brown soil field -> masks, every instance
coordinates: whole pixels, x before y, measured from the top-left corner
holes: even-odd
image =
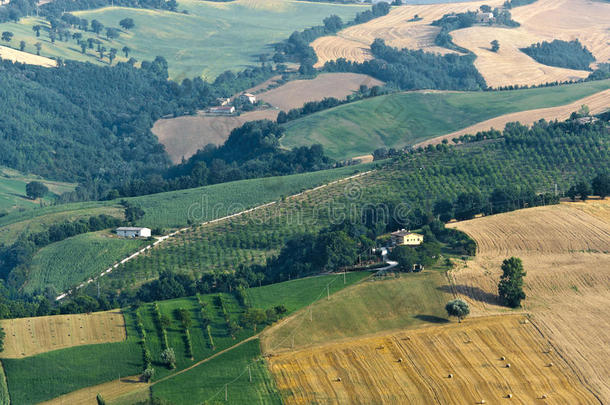
[[[519,49],[541,41],[557,39],[568,40],[579,39],[594,55],[598,62],[607,62],[610,57],[610,30],[610,4],[588,0],[539,0],[532,4],[511,9],[512,17],[522,25],[516,28],[477,26],[451,32],[455,43],[475,53],[477,57],[475,64],[491,88],[513,84],[531,85],[549,82],[572,80],[587,77],[589,72],[542,65],[523,53]],[[389,14],[366,23],[348,28],[333,36],[320,38],[312,44],[319,58],[318,67],[327,61],[343,57],[356,61],[362,61],[370,58],[369,47],[375,38],[384,38],[389,45],[401,48],[420,49],[431,52],[446,53],[451,51],[434,45],[433,40],[439,29],[429,24],[447,13],[475,10],[481,5],[500,6],[502,2],[473,2],[399,7],[392,10]],[[489,43],[493,40],[499,40],[500,48],[499,52],[491,52]],[[419,22],[408,21],[416,14],[423,18]]]
[[[556,349],[574,368],[582,379],[606,402],[610,401],[610,334],[610,319],[607,314],[610,303],[610,201],[593,200],[586,203],[563,203],[559,205],[533,208],[460,222],[449,225],[464,231],[473,237],[478,243],[478,255],[466,264],[458,266],[450,273],[453,280],[456,293],[469,302],[474,315],[507,310],[497,305],[497,285],[501,273],[500,266],[503,259],[513,256],[521,257],[527,272],[524,288],[527,296],[523,306],[554,344]]]
[[[245,122],[266,119],[275,120],[279,111],[274,109],[268,109],[244,113],[238,116],[214,116],[201,112],[193,116],[186,116],[168,119],[162,119],[155,122],[152,131],[163,145],[174,163],[180,163],[183,157],[187,159],[208,144],[220,145],[224,143],[233,129],[242,126]]]
[[[1,358],[21,358],[59,349],[82,345],[114,342],[118,342],[126,339],[125,322],[122,314],[118,309],[113,311],[99,312],[88,314],[60,315],[2,320],[0,324],[6,333],[4,344],[4,351],[0,353]]]
[[[21,63],[28,64],[37,65],[45,67],[53,67],[57,66],[56,61],[52,59],[24,52],[9,47],[1,46],[0,44],[0,58],[3,59]]]
[[[347,73],[328,73],[318,75],[315,79],[291,81],[279,87],[256,94],[257,98],[270,104],[275,108],[244,113],[239,116],[212,116],[200,111],[197,115],[158,120],[153,126],[152,131],[163,145],[174,163],[180,163],[183,157],[187,159],[209,143],[220,145],[224,143],[232,130],[249,121],[266,119],[275,120],[280,109],[287,111],[293,108],[301,107],[305,102],[321,100],[325,97],[333,97],[341,99],[359,89],[362,84],[372,87],[384,83],[366,75]],[[249,90],[254,93],[265,89],[280,77],[275,77]]]
[[[502,130],[507,123],[518,121],[525,125],[531,125],[541,119],[549,121],[556,120],[562,121],[568,119],[571,113],[579,109],[584,104],[590,108],[591,114],[597,114],[605,111],[610,108],[610,90],[606,90],[566,105],[555,107],[537,109],[507,114],[484,121],[452,133],[418,143],[414,147],[424,146],[441,143],[445,139],[451,141],[452,138],[467,134],[475,134],[480,131],[486,131],[492,129]]]
[[[508,395],[512,395],[511,403],[527,404],[538,403],[546,396],[545,403],[562,404],[591,404],[600,403],[580,381],[569,365],[554,351],[548,351],[549,343],[532,322],[525,323],[525,316],[508,315],[468,319],[461,324],[456,323],[350,340],[270,357],[270,368],[286,404],[400,404],[499,404],[509,400]]]
[[[342,99],[351,94],[359,89],[360,85],[365,85],[369,87],[377,85],[384,85],[382,82],[367,75],[351,73],[324,73],[311,80],[297,80],[288,82],[281,86],[262,93],[257,95],[257,97],[273,106],[285,111],[295,108],[301,107],[307,102],[321,100],[326,97],[331,97]]]

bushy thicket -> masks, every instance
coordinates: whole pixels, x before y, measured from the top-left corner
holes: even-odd
[[[540,63],[551,66],[582,70],[591,70],[590,64],[596,60],[593,54],[576,39],[572,41],[554,40],[550,42],[545,41],[540,43],[533,44],[526,48],[520,49],[525,53]]]
[[[398,49],[386,45],[384,40],[376,39],[371,46],[371,52],[375,59],[361,63],[348,61],[343,58],[325,63],[324,70],[330,72],[351,72],[367,74],[404,90],[421,89],[470,90],[482,89],[487,87],[485,81],[473,64],[475,58],[472,54],[463,56],[454,54],[441,55],[425,52],[421,50]]]

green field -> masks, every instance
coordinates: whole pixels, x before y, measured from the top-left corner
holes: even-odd
[[[195,368],[175,377],[152,386],[152,398],[168,401],[171,403],[187,405],[197,405],[203,403],[256,404],[282,404],[281,399],[275,388],[273,380],[268,371],[265,362],[260,357],[260,348],[258,338],[231,350]],[[225,403],[225,385],[227,383],[227,400]],[[250,383],[250,375],[246,369],[249,365],[252,380]]]
[[[67,290],[89,278],[98,275],[116,262],[117,258],[126,257],[151,242],[138,239],[123,239],[112,236],[107,232],[102,231],[78,235],[50,245],[43,248],[34,256],[28,281],[23,288],[23,292],[32,293],[36,291],[44,291],[47,285],[58,293]]]
[[[126,45],[134,51],[129,55],[140,61],[153,59],[160,54],[169,61],[171,78],[178,80],[200,76],[211,79],[227,69],[239,70],[259,63],[258,54],[272,54],[271,44],[287,38],[294,31],[321,24],[323,19],[332,14],[338,15],[346,21],[352,19],[356,13],[363,10],[365,6],[314,3],[286,0],[244,0],[222,3],[193,0],[180,0],[178,10],[187,10],[188,14],[142,9],[118,8],[106,8],[90,11],[74,12],[79,18],[96,19],[108,27],[119,28],[119,21],[125,18],[132,18],[137,26],[133,30],[121,32],[120,38],[110,41],[106,40],[105,31],[99,38],[107,49],[116,48],[119,52],[117,60],[126,60],[121,50]],[[37,39],[31,27],[38,24],[47,25],[43,20],[32,17],[23,19],[18,23],[0,24],[0,31],[12,31],[15,35],[11,44],[15,48],[22,39],[27,43],[26,51],[35,53],[34,44],[39,41],[42,45],[41,55],[100,63],[97,52],[91,48],[84,56],[74,40],[52,44],[45,31]],[[83,32],[83,38],[96,37],[93,32]],[[108,63],[107,56],[102,63]]]
[[[39,181],[45,184],[50,190],[50,194],[43,198],[43,204],[49,204],[53,201],[55,196],[68,191],[72,191],[75,187],[74,184],[59,182],[45,180],[37,176],[32,176],[24,175],[14,170],[0,167],[0,214],[5,214],[13,211],[34,208],[40,205],[40,200],[33,201],[26,196],[26,184],[32,181]]]
[[[371,153],[378,148],[401,148],[427,139],[456,131],[485,120],[508,113],[567,104],[601,91],[610,88],[610,80],[605,80],[568,85],[542,88],[487,92],[426,93],[419,92],[397,93],[364,100],[320,112],[285,124],[287,131],[281,141],[284,146],[290,148],[318,143],[323,145],[327,154],[336,159],[343,159]]]
[[[3,359],[12,404],[32,404],[47,400],[89,386],[117,379],[121,376],[133,375],[142,371],[143,365],[141,347],[138,342],[132,319],[126,315],[127,333],[127,340],[122,342],[82,346],[53,351],[38,355],[19,359]]]

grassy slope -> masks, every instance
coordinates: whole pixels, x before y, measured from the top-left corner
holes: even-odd
[[[204,401],[223,401],[222,403],[237,404],[255,403],[260,404],[282,404],[281,400],[278,392],[264,362],[260,357],[260,348],[258,340],[252,340],[176,377],[155,385],[152,389],[153,397],[179,404],[188,405],[197,405]],[[224,385],[229,383],[227,391],[228,401],[224,403]],[[247,370],[249,364],[253,382],[250,382]]]
[[[127,340],[123,342],[83,346],[59,350],[21,359],[2,359],[6,374],[12,404],[31,404],[50,399],[75,390],[115,379],[120,375],[124,376],[136,374],[141,371],[143,366],[142,353],[134,327],[132,319],[126,315],[127,331]]]
[[[610,88],[610,80],[544,88],[494,92],[426,93],[418,92],[400,93],[364,100],[314,114],[286,124],[287,132],[282,141],[284,146],[291,147],[321,143],[330,157],[341,159],[366,154],[380,147],[403,147],[430,138],[452,132],[491,118],[508,113],[567,104],[600,91]]]
[[[125,45],[133,50],[131,55],[140,61],[153,59],[158,55],[164,56],[170,63],[170,76],[175,80],[203,76],[212,79],[226,69],[240,70],[247,66],[259,63],[257,55],[272,52],[268,45],[286,38],[294,31],[321,24],[323,19],[332,14],[337,14],[345,20],[351,19],[363,6],[300,2],[294,1],[277,1],[261,0],[256,2],[240,1],[225,3],[217,3],[192,0],[180,0],[179,10],[188,10],[188,14],[114,7],[73,13],[81,18],[100,21],[107,27],[119,27],[119,21],[124,18],[132,18],[137,26],[130,31],[121,33],[121,37],[109,43],[104,36],[100,37],[107,49],[114,48],[119,49],[119,59],[125,59],[121,51]],[[31,27],[42,22],[33,16],[18,23],[0,24],[0,31],[12,31],[15,35],[11,44],[16,47],[22,39],[27,43],[26,51],[35,53],[35,42],[42,42],[41,55],[100,63],[97,53],[91,50],[84,56],[75,41],[51,43],[46,32],[37,39]],[[84,37],[96,37],[93,32],[85,32]],[[108,63],[107,57],[103,63]]]
[[[24,292],[31,293],[37,289],[42,290],[47,286],[52,286],[58,291],[63,291],[85,280],[89,277],[97,275],[116,262],[116,258],[127,256],[150,242],[144,240],[124,239],[109,236],[107,232],[95,232],[79,235],[50,245],[40,250],[33,258],[29,281],[24,287]]]
[[[442,269],[425,270],[421,273],[403,274],[398,278],[392,278],[380,281],[367,281],[333,295],[330,300],[321,300],[313,305],[313,323],[309,319],[309,312],[305,311],[279,328],[275,329],[262,338],[264,352],[290,348],[293,334],[295,347],[300,347],[348,337],[353,337],[386,330],[412,327],[426,323],[442,323],[447,321],[444,305],[452,297],[445,292],[443,287],[447,282]]]
[[[72,184],[60,182],[48,181],[36,176],[32,176],[24,175],[12,169],[0,168],[0,212],[6,213],[15,210],[34,208],[40,204],[39,200],[33,201],[26,197],[26,183],[33,181],[41,181],[48,187],[51,193],[42,200],[46,203],[50,203],[54,194],[60,194],[64,192],[73,190],[75,186]]]

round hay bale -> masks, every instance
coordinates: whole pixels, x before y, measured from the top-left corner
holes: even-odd
[[[507,363],[505,367],[508,368],[512,367],[511,366],[510,363]]]
[[[506,359],[505,355],[504,357],[503,355],[500,359],[500,360],[505,361]]]
[[[487,402],[483,399],[478,403],[483,404],[485,404]]]
[[[399,363],[402,363],[403,361],[402,357],[401,359],[400,357],[398,360]]]
[[[339,376],[336,380],[337,382],[341,382],[342,380]]]
[[[553,367],[553,363],[551,361],[548,365],[548,367]]]
[[[541,399],[547,399],[547,395],[545,394],[544,393],[541,397]]]
[[[510,393],[509,394],[508,393],[506,397],[510,399],[511,398],[514,396]]]
[[[448,378],[450,379],[453,378],[453,374],[448,374]]]

